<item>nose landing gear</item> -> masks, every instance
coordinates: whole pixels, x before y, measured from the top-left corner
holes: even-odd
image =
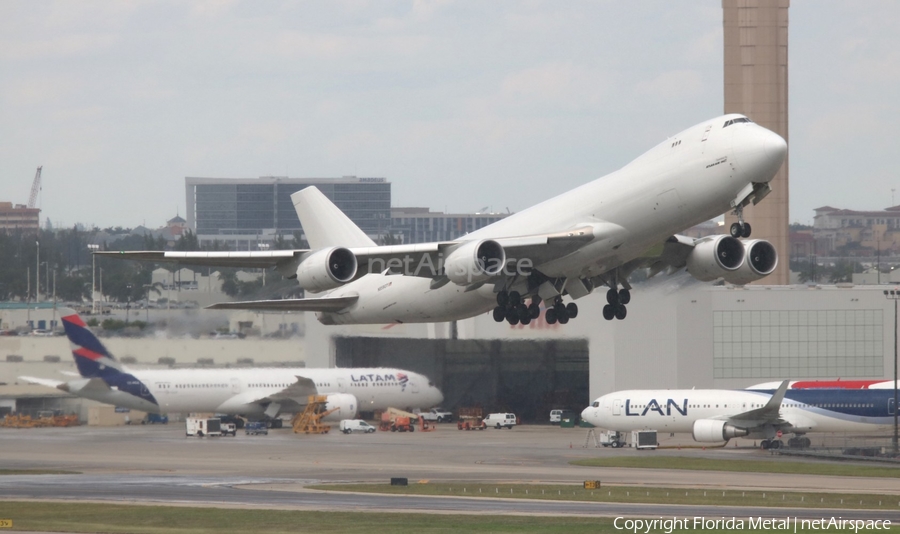
[[[733,214],[738,217],[738,222],[732,223],[730,230],[730,235],[735,238],[749,238],[751,234],[751,227],[749,223],[744,222],[743,217],[743,206],[740,205],[733,210]]]

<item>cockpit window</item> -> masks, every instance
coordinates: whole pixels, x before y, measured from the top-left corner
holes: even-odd
[[[595,401],[592,405],[592,407],[596,407],[595,408],[599,407],[599,401]]]
[[[724,124],[723,128],[727,127],[733,124],[740,123],[748,123],[752,122],[751,120],[745,117],[741,117],[735,119],[729,120]]]

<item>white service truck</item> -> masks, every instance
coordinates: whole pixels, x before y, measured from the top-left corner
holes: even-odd
[[[452,412],[445,411],[441,408],[433,408],[426,412],[419,412],[419,416],[426,420],[424,421],[441,423],[446,422],[452,422],[453,416]]]
[[[203,437],[207,436],[212,437],[227,435],[229,434],[233,436],[236,434],[235,424],[231,423],[222,424],[220,419],[216,418],[192,417],[185,418],[186,430],[186,436],[192,436]]]

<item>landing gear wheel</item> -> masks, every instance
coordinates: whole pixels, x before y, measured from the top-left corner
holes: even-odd
[[[619,300],[619,292],[615,289],[610,288],[607,293],[607,298],[608,304],[612,305],[616,305],[620,303]]]
[[[513,291],[509,292],[509,304],[512,306],[516,306],[520,304],[521,302],[521,298],[520,294],[516,291]]]
[[[614,314],[616,319],[620,320],[624,320],[627,314],[627,310],[625,306],[624,305],[620,305],[615,308]]]
[[[739,238],[742,237],[743,231],[740,223],[734,222],[730,227],[730,235],[735,238]]]
[[[518,314],[515,309],[510,309],[506,315],[506,320],[510,325],[514,325],[518,324],[519,320]]]
[[[608,320],[612,320],[615,316],[615,309],[613,305],[609,304],[604,306],[602,311],[604,319]]]
[[[802,448],[809,448],[811,445],[811,441],[808,437],[805,437],[801,438],[801,444]]]
[[[763,450],[767,450],[770,448],[771,442],[768,440],[763,440],[760,445],[760,446]]]
[[[577,304],[573,303],[570,303],[566,305],[566,310],[568,317],[573,319],[577,317],[578,313],[578,308]]]
[[[492,314],[493,318],[496,322],[504,322],[506,313],[505,308],[501,306],[496,306],[493,310]]]
[[[749,223],[744,223],[741,235],[741,237],[745,238],[749,238],[751,234],[751,227]]]
[[[618,292],[618,297],[619,303],[623,305],[627,305],[630,301],[630,291],[627,289],[623,289]]]
[[[558,316],[558,322],[561,324],[567,324],[569,320],[569,316],[566,314],[562,314]]]
[[[540,307],[537,303],[533,303],[528,307],[530,314],[530,319],[537,319],[540,315]]]
[[[505,291],[501,291],[497,293],[496,300],[499,307],[505,307],[509,301],[509,294]]]
[[[524,303],[520,303],[515,309],[519,319],[521,321],[527,318],[530,318],[531,312],[528,307]]]
[[[529,323],[530,325],[531,320],[532,320],[529,315],[525,317],[520,319],[520,324],[527,326]]]
[[[548,308],[545,315],[545,319],[547,323],[551,325],[556,323],[557,321],[557,316],[556,312],[554,308]]]
[[[537,306],[539,309],[542,300],[539,295],[534,295],[532,298],[532,306]]]

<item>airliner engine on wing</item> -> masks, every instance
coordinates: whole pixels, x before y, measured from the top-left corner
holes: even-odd
[[[760,202],[770,191],[769,184],[785,160],[787,149],[784,139],[741,115],[731,114],[704,121],[662,142],[621,169],[452,241],[379,247],[317,189],[311,186],[291,195],[310,249],[249,252],[96,252],[104,256],[138,260],[229,267],[273,268],[316,295],[312,298],[220,303],[211,308],[289,311],[315,311],[323,324],[357,324],[450,321],[492,311],[495,320],[526,324],[538,317],[544,304],[547,323],[566,323],[577,316],[578,304],[564,301],[565,295],[576,301],[605,285],[608,304],[603,309],[604,319],[624,319],[631,296],[628,276],[636,269],[649,268],[651,276],[665,269],[671,272],[684,267],[695,277],[706,282],[721,278],[738,285],[765,277],[776,268],[778,253],[768,241],[748,238],[752,229],[743,220],[743,207]],[[739,217],[730,234],[696,239],[680,236],[677,232],[732,210]]]

